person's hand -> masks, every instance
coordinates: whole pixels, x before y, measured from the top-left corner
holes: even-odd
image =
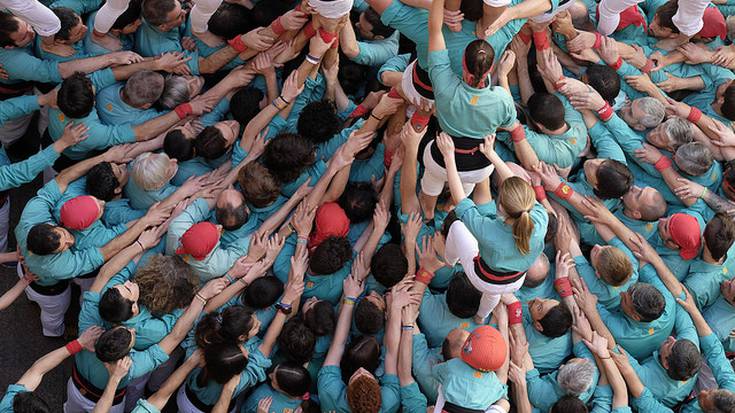
[[[291,10],[280,17],[280,22],[283,28],[287,31],[299,30],[304,26],[309,19],[309,15],[301,11]]]
[[[192,176],[185,181],[179,189],[184,196],[188,197],[192,196],[204,188],[206,183],[206,177],[202,176]]]
[[[723,124],[723,123],[713,119],[713,131],[715,136],[711,140],[712,144],[719,147],[735,147],[735,133],[731,126]]]
[[[150,207],[147,212],[140,220],[144,223],[146,227],[152,226],[156,226],[161,224],[168,219],[173,208],[173,206],[169,207],[165,207],[161,202],[157,202]]]
[[[509,334],[510,348],[510,356],[511,362],[519,366],[524,365],[524,360],[528,353],[529,346],[527,340],[520,337],[516,338],[514,334]]]
[[[417,245],[416,249],[418,257],[418,261],[419,267],[433,273],[444,266],[444,264],[437,257],[434,245],[435,240],[431,236],[427,235],[422,239],[421,248]]]
[[[303,280],[308,268],[309,259],[307,250],[302,248],[295,255],[291,257],[291,270],[289,274],[289,283],[295,283],[293,292],[294,294],[298,293],[298,297],[295,296],[291,297],[293,301],[299,297],[303,291]],[[299,280],[301,283],[300,287],[298,284]]]
[[[635,150],[634,155],[635,153],[636,158],[643,162],[651,164],[656,164],[663,156],[659,149],[645,142],[642,147]]]
[[[391,288],[390,293],[390,308],[396,311],[410,305],[418,305],[421,303],[423,295],[418,293],[417,291],[410,291],[414,281],[405,280],[405,279],[400,282]]]
[[[286,80],[283,85],[281,92],[281,97],[289,102],[293,102],[293,100],[304,90],[304,85],[298,83],[298,71],[293,71]]]
[[[105,55],[106,59],[113,65],[124,65],[142,62],[143,58],[136,53],[128,51],[122,51],[118,52],[115,52]]]
[[[526,387],[526,371],[523,364],[518,365],[512,362],[509,364],[508,377],[515,385]]]
[[[362,102],[361,105],[367,109],[372,110],[379,102],[382,97],[387,92],[383,91],[374,91],[367,94],[367,95]]]
[[[95,343],[99,337],[105,330],[98,326],[92,326],[81,333],[77,340],[82,347],[83,348],[88,351],[93,352],[95,351],[94,348]]]
[[[600,56],[605,62],[608,65],[614,65],[618,61],[619,55],[617,43],[613,38],[603,36],[602,39],[601,46],[598,52]]]
[[[401,321],[402,325],[415,325],[419,312],[419,304],[415,305],[411,304],[404,307],[402,309]]]
[[[576,305],[572,307],[573,319],[573,330],[580,338],[584,339],[591,340],[593,331],[591,326],[587,318],[580,307]]]
[[[575,53],[579,53],[584,50],[593,48],[596,40],[596,36],[594,33],[583,31],[578,31],[578,35],[574,39],[568,40],[566,44],[569,51]]]
[[[554,18],[551,24],[552,31],[556,33],[568,33],[572,31],[576,31],[573,25],[571,14],[566,10],[558,13]]]
[[[515,64],[516,58],[515,53],[511,50],[506,50],[501,57],[499,65],[497,69],[497,73],[498,77],[506,78],[512,70]]]
[[[455,148],[454,143],[452,139],[449,135],[442,131],[438,136],[437,134],[436,142],[437,146],[444,158],[445,162],[450,160],[454,160],[454,154]]]
[[[128,373],[130,368],[132,365],[132,359],[128,356],[126,356],[113,363],[106,363],[104,364],[107,370],[111,380],[119,383]]]
[[[712,63],[719,66],[726,67],[732,67],[735,62],[735,47],[731,46],[722,46],[715,51],[712,58]]]
[[[267,34],[263,27],[259,27],[252,30],[245,34],[241,35],[241,39],[245,45],[249,48],[261,51],[267,50],[269,48],[275,43],[276,39]]]
[[[197,45],[195,40],[192,37],[188,36],[184,36],[181,41],[181,45],[184,50],[189,51],[194,51],[197,49]]]
[[[420,214],[416,212],[409,214],[406,224],[401,224],[401,230],[406,241],[410,241],[415,242],[421,229],[423,225]]]
[[[30,271],[24,266],[24,275],[22,279],[26,285],[29,285],[34,282],[38,280],[39,278],[38,276]]]
[[[523,59],[527,60],[531,45],[530,41],[527,45],[519,36],[515,35],[510,44],[510,50],[514,52],[517,61],[521,61]]]
[[[574,225],[565,209],[563,212],[556,211],[556,215],[558,223],[558,228],[555,237],[555,244],[557,248],[568,248],[572,242],[579,243],[575,232]]]
[[[208,300],[212,298],[220,293],[228,286],[229,282],[225,277],[218,277],[220,278],[213,279],[209,281],[199,290],[198,294],[206,300]]]
[[[306,202],[301,202],[296,209],[291,222],[294,229],[299,237],[307,237],[312,230],[314,218],[316,213],[316,208],[309,208]]]
[[[265,255],[267,246],[268,236],[265,232],[258,231],[251,236],[248,252],[248,256],[251,261],[259,261]]]
[[[327,83],[331,85],[335,85],[338,83],[339,65],[339,57],[337,57],[335,62],[329,66],[325,64],[321,65],[321,70],[325,78]]]
[[[610,353],[608,347],[608,342],[606,338],[601,336],[597,332],[593,331],[591,340],[583,339],[584,342],[591,352],[601,358],[605,359],[610,357]]]
[[[158,234],[157,227],[147,229],[140,234],[137,240],[145,251],[155,246],[158,242],[159,236],[158,238]]]
[[[0,64],[0,78],[1,80],[5,80],[9,79],[9,77],[8,72],[4,69],[3,65]]]
[[[63,134],[59,140],[64,148],[70,147],[83,141],[88,138],[89,134],[89,130],[87,126],[83,123],[69,122],[64,128]]]
[[[285,237],[281,237],[277,232],[268,240],[266,250],[266,254],[264,260],[269,267],[272,265],[285,244]]]
[[[257,409],[257,413],[268,413],[270,412],[270,408],[272,404],[272,400],[273,400],[271,396],[269,396],[262,399],[258,402]]]
[[[501,13],[485,30],[483,38],[491,36],[508,24],[510,21],[515,19],[514,10],[510,7],[505,7]],[[477,26],[479,29],[480,25]]]
[[[693,65],[705,63],[711,63],[714,57],[715,53],[703,46],[698,45],[693,43],[687,43],[678,47],[677,50],[684,55],[686,59],[686,63]]]
[[[564,77],[562,68],[555,54],[549,49],[545,51],[537,54],[538,63],[537,66],[540,74],[548,81],[553,84],[560,80]]]
[[[586,314],[584,315],[592,314],[597,311],[597,296],[591,293],[583,279],[579,278],[577,279],[572,279],[574,297],[578,307]]]
[[[388,225],[391,216],[390,212],[383,202],[378,202],[378,203],[374,211],[373,218],[374,231],[384,232]]]
[[[217,102],[216,96],[212,95],[209,96],[205,95],[200,95],[189,102],[192,110],[192,115],[199,116],[212,111],[212,109],[216,106]]]
[[[630,239],[631,244],[631,251],[638,260],[640,261],[641,265],[647,263],[651,263],[659,257],[657,252],[643,236],[639,233],[635,233]]]
[[[425,134],[428,128],[424,128],[420,131],[416,131],[408,120],[403,126],[400,133],[400,139],[403,143],[403,144],[407,149],[412,148],[417,148],[419,145],[421,140]]]
[[[54,108],[57,108],[57,97],[59,88],[54,88],[49,92],[45,94],[38,96],[38,100],[39,106],[46,106]]]
[[[586,196],[582,201],[583,205],[589,210],[590,214],[585,216],[588,220],[594,223],[606,224],[610,220],[614,218],[612,213],[604,204],[604,203],[597,198],[593,196]]]
[[[650,77],[646,74],[637,75],[625,76],[625,81],[633,88],[638,91],[642,93],[648,93],[657,89],[657,86],[651,81]]]
[[[321,59],[324,55],[329,49],[334,41],[334,39],[328,43],[323,40],[321,35],[315,35],[310,39],[309,46],[309,54],[317,59]]]
[[[698,307],[693,295],[686,287],[682,286],[685,294],[685,299],[683,300],[677,297],[675,298],[677,303],[688,313],[693,316],[699,313]]]
[[[351,275],[346,278],[343,283],[343,293],[345,297],[351,297],[355,298],[360,296],[364,289],[364,280],[361,280],[351,274]]]
[[[557,189],[562,181],[555,169],[550,165],[549,165],[544,162],[539,162],[535,167],[534,172],[538,174],[543,184],[545,190],[551,192]]]
[[[576,79],[565,77],[558,81],[559,92],[569,98],[591,92],[590,87],[586,84]]]
[[[253,65],[253,69],[257,74],[275,73],[276,68],[273,63],[270,55],[266,52],[262,52],[255,56],[255,60]]]
[[[597,91],[588,89],[587,91],[571,96],[570,102],[575,109],[580,110],[587,110],[596,111],[601,109],[606,103],[606,102]]]
[[[350,164],[354,161],[356,154],[367,148],[375,137],[376,133],[371,131],[364,131],[354,130],[350,135],[347,140],[338,151],[336,158],[345,158],[343,159],[335,159],[341,168]]]
[[[665,92],[669,93],[675,91],[681,90],[684,86],[683,83],[683,79],[675,76],[670,75],[669,73],[665,73],[667,79],[663,81],[657,83],[658,87]]]
[[[397,112],[399,108],[403,105],[404,101],[402,98],[395,98],[391,97],[387,94],[382,95],[376,107],[372,110],[372,114],[379,119],[385,119],[386,116],[389,116]]]
[[[237,259],[233,265],[228,272],[229,275],[235,278],[240,278],[246,275],[250,270],[253,267],[254,263],[248,261],[248,255],[246,255]]]
[[[155,60],[156,70],[159,71],[174,72],[176,68],[182,65],[186,65],[187,62],[193,58],[181,52],[167,52],[169,53],[164,53],[159,57]]]
[[[677,178],[677,180],[681,185],[674,189],[674,193],[681,199],[683,200],[692,198],[696,199],[701,197],[705,192],[705,187],[697,183],[692,181],[685,178]]]
[[[556,256],[556,279],[568,278],[570,269],[575,267],[575,263],[573,259],[569,253],[562,254],[562,252],[558,250]]]
[[[397,149],[393,153],[391,159],[390,165],[387,172],[386,176],[393,177],[397,174],[400,170],[403,164],[403,160],[405,155],[405,150],[403,145],[399,145]]]
[[[464,14],[459,10],[449,10],[445,8],[443,11],[443,21],[446,26],[453,32],[460,32],[462,28],[462,22],[464,19]]]
[[[609,352],[612,359],[615,362],[616,366],[622,375],[631,374],[636,374],[631,365],[627,355],[624,350],[622,350],[619,346],[615,349],[619,351],[613,351]]]
[[[361,251],[354,260],[351,267],[351,275],[358,280],[363,281],[367,278],[370,272],[370,264],[369,260],[366,260],[363,253]]]
[[[648,60],[648,58],[645,54],[644,50],[637,45],[633,44],[629,46],[631,46],[632,52],[628,53],[629,52],[623,53],[619,51],[620,55],[631,65],[639,69],[639,70],[645,66]]]
[[[669,97],[666,98],[667,103],[665,105],[666,114],[669,116],[678,116],[686,119],[688,117],[690,110],[690,106],[682,102],[677,101]]]

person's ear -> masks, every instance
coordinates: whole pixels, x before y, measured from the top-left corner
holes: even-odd
[[[533,324],[534,328],[538,330],[539,332],[543,332],[543,328],[539,321],[534,321]]]
[[[113,192],[114,192],[115,195],[117,195],[121,194],[123,189],[121,188],[123,187],[119,186],[115,188]]]
[[[639,211],[635,210],[631,212],[631,216],[632,215],[634,219],[639,220],[641,220],[642,215],[641,214]]]
[[[385,39],[384,36],[380,35],[374,35],[374,40],[383,40]]]

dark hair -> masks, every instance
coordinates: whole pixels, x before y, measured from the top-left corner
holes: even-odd
[[[13,412],[18,413],[50,413],[52,411],[47,403],[37,395],[30,391],[24,391],[16,394],[13,399],[12,408]]]
[[[304,170],[315,163],[316,157],[314,145],[306,139],[298,135],[292,134],[280,134],[267,143],[263,156],[263,162],[274,177],[282,183],[289,183],[297,179]]]
[[[248,10],[242,6],[226,2],[222,2],[216,11],[210,18],[208,26],[211,33],[225,39],[231,39],[254,28],[250,21],[248,14]]]
[[[345,351],[341,361],[341,367],[342,375],[347,383],[352,374],[360,368],[364,368],[371,373],[375,372],[380,362],[380,346],[376,338],[372,336],[360,335],[349,343]]]
[[[713,259],[718,260],[725,256],[735,240],[735,224],[729,216],[723,213],[718,213],[706,225],[703,235],[705,245],[710,252]]]
[[[395,29],[384,24],[383,23],[379,14],[371,7],[370,7],[365,10],[363,14],[366,20],[372,27],[371,31],[373,35],[380,36],[386,38],[392,35],[395,31]]]
[[[218,223],[222,225],[225,230],[232,231],[239,229],[248,221],[248,213],[244,201],[241,201],[239,205],[228,204],[222,207],[215,206],[215,217]]]
[[[275,369],[275,377],[279,387],[283,392],[292,397],[297,398],[301,397],[308,392],[311,387],[312,381],[308,370],[301,365],[293,362],[287,362],[280,363]]]
[[[333,274],[345,265],[349,261],[352,256],[352,248],[346,237],[328,237],[314,249],[309,261],[310,268],[315,275],[324,275]]]
[[[616,199],[621,197],[629,191],[633,183],[634,177],[626,165],[616,160],[606,159],[598,167],[596,174],[598,185],[593,191],[599,197],[604,200],[609,199]]]
[[[121,30],[123,29],[137,20],[140,19],[142,10],[142,0],[130,0],[128,4],[127,8],[124,13],[119,16],[115,21],[111,27],[111,29],[117,30]]]
[[[176,0],[144,0],[142,6],[142,15],[149,24],[153,26],[158,26],[166,23],[167,21],[168,14],[176,8]]]
[[[251,162],[239,170],[238,175],[238,181],[243,195],[247,201],[257,208],[262,208],[272,204],[280,195],[280,184],[270,171],[264,165],[259,162]]]
[[[253,328],[253,310],[239,305],[235,305],[227,308],[220,313],[210,313],[203,317],[197,325],[195,331],[195,337],[198,348],[206,348],[218,343],[238,343],[240,336],[245,335]]]
[[[61,26],[58,32],[54,36],[55,39],[64,40],[64,41],[69,40],[71,31],[75,26],[81,22],[80,16],[75,13],[72,9],[66,7],[52,8],[52,12],[59,18]]]
[[[670,354],[667,359],[669,366],[667,370],[667,374],[672,380],[683,381],[687,380],[696,374],[699,370],[701,366],[702,360],[699,350],[695,344],[686,339],[679,339],[673,346]]]
[[[569,395],[565,395],[558,399],[551,408],[550,413],[586,413],[589,411],[585,403],[575,396]]]
[[[95,343],[95,353],[98,359],[104,363],[108,363],[116,361],[126,356],[130,350],[130,345],[133,337],[130,331],[126,327],[119,326],[108,330],[101,334]]]
[[[110,162],[101,162],[92,167],[87,174],[86,178],[86,189],[89,194],[97,198],[106,202],[113,200],[116,194],[115,190],[121,185],[114,173]]]
[[[342,194],[338,200],[339,205],[345,212],[351,223],[358,223],[371,220],[378,201],[378,194],[373,186],[369,183],[348,183]]]
[[[197,378],[197,383],[201,386],[205,386],[211,379],[219,384],[224,384],[237,374],[239,374],[247,367],[249,359],[244,356],[239,343],[226,342],[224,343],[216,343],[204,348],[204,357],[206,365],[202,370]]]
[[[484,4],[482,0],[463,0],[460,6],[460,10],[464,15],[464,19],[470,21],[478,21],[482,18],[484,10]]]
[[[300,318],[292,318],[284,324],[282,331],[277,340],[279,351],[289,360],[300,364],[304,364],[312,359],[316,343],[316,337],[312,330],[307,327]]]
[[[674,34],[679,33],[679,29],[673,21],[673,16],[677,13],[678,9],[678,0],[671,0],[666,3],[658,8],[654,14],[654,18],[658,18],[659,23],[658,24],[662,27],[670,29]]]
[[[327,141],[340,131],[340,122],[335,105],[331,101],[325,100],[310,102],[304,107],[299,116],[297,123],[297,131],[303,138],[316,145]]]
[[[564,126],[565,122],[565,109],[560,99],[555,95],[544,92],[537,92],[532,95],[527,102],[528,114],[533,121],[550,130],[555,130]]]
[[[237,91],[230,100],[230,111],[234,119],[238,121],[242,125],[247,125],[260,111],[260,102],[263,98],[264,94],[261,90],[254,87],[248,86]]]
[[[725,183],[731,187],[735,188],[735,160],[731,160],[723,164],[722,169],[722,175],[723,187],[726,186]]]
[[[56,227],[50,224],[44,223],[33,226],[30,230],[27,237],[27,247],[30,252],[37,255],[48,255],[54,253],[60,246],[60,235],[55,230]]]
[[[486,40],[478,39],[473,41],[466,47],[464,55],[467,70],[473,77],[472,83],[468,85],[475,87],[479,86],[481,82],[486,80],[483,76],[490,70],[494,62],[494,51],[491,45]]]
[[[17,46],[14,40],[9,36],[19,30],[19,25],[18,20],[20,20],[10,13],[2,11],[0,11],[0,47],[15,47]]]
[[[275,304],[283,293],[284,289],[284,285],[278,278],[271,276],[259,278],[252,282],[242,293],[242,302],[249,307],[256,309],[263,309]]]
[[[572,315],[569,309],[563,304],[558,304],[557,306],[550,308],[546,314],[538,321],[543,329],[542,334],[548,337],[553,338],[560,337],[568,332],[573,323]]]
[[[370,83],[377,80],[375,76],[368,77],[368,69],[367,67],[354,62],[346,58],[340,59],[339,65],[338,80],[344,92],[349,96],[356,95],[368,85],[367,89],[369,89]]]
[[[620,91],[620,78],[615,70],[606,65],[596,64],[592,64],[587,67],[586,73],[588,84],[602,96],[605,101],[612,105],[614,102]]]
[[[544,237],[544,242],[547,243],[554,239],[556,234],[558,230],[558,225],[559,225],[557,216],[553,214],[549,214],[548,217],[547,231]]]
[[[331,335],[334,331],[336,324],[336,318],[333,306],[328,301],[320,300],[311,307],[308,311],[303,314],[304,324],[310,328],[317,337]]]
[[[721,108],[721,112],[728,120],[735,121],[735,84],[731,84],[731,85],[727,87],[723,95],[723,102]]]
[[[227,143],[220,130],[213,126],[206,126],[194,140],[194,145],[197,155],[209,160],[213,160],[218,158],[225,154],[227,150]]]
[[[650,322],[659,318],[663,313],[665,309],[665,299],[661,292],[653,286],[649,284],[639,282],[629,287],[628,292],[631,297],[631,301],[634,309],[639,316],[642,322]]]
[[[384,327],[385,321],[385,315],[384,311],[380,309],[373,303],[365,298],[362,298],[355,307],[354,314],[354,320],[356,328],[360,333],[368,335],[375,335],[381,331]]]
[[[391,288],[403,279],[408,270],[408,261],[401,248],[398,244],[389,243],[382,246],[373,256],[371,262],[371,272],[375,279],[383,286],[387,288]]]
[[[104,320],[111,323],[118,323],[130,319],[133,315],[133,309],[134,301],[124,298],[116,288],[108,288],[101,296],[98,304],[100,317]]]
[[[194,147],[195,149],[194,140],[188,139],[180,129],[173,129],[165,135],[163,146],[164,151],[171,159],[175,159],[179,162],[184,162],[195,157]]]
[[[91,82],[85,74],[80,72],[76,72],[62,82],[57,95],[57,104],[60,110],[68,117],[74,119],[80,119],[86,117],[94,109],[95,99],[95,94]]]
[[[482,293],[473,286],[464,272],[458,272],[453,276],[448,285],[446,293],[446,303],[450,312],[457,317],[464,319],[472,317],[476,314],[480,304]]]

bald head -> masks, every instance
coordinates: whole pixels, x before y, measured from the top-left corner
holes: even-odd
[[[544,282],[548,274],[550,269],[550,265],[548,257],[544,254],[540,254],[538,258],[534,262],[528,270],[522,287],[532,288],[536,287]]]
[[[248,218],[248,213],[243,195],[239,191],[232,189],[226,189],[221,193],[217,199],[215,211],[217,222],[222,225],[225,230],[235,230],[244,225]]]
[[[459,328],[455,328],[449,332],[442,345],[442,354],[445,361],[459,357],[463,346],[470,334],[469,332]]]

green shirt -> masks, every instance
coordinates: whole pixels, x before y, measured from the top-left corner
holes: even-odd
[[[318,391],[320,403],[322,411],[334,411],[337,413],[349,413],[351,412],[346,395],[347,387],[342,379],[340,367],[338,366],[331,365],[322,367],[318,374]],[[398,377],[394,375],[385,375],[380,379],[381,391],[381,404],[380,413],[396,413],[400,405],[400,389]]]
[[[43,60],[36,57],[33,52],[33,41],[28,46],[24,47],[0,48],[0,64],[8,75],[8,80],[0,80],[0,84],[12,85],[20,83],[24,81],[35,81],[43,83],[62,83],[62,78],[58,68],[59,62],[48,60]]]
[[[432,294],[428,288],[424,291],[424,295],[420,307],[418,321],[426,337],[429,347],[440,347],[449,332],[455,328],[460,328],[470,332],[480,325],[475,323],[472,317],[468,318],[460,318],[451,313],[446,303],[446,293],[440,294]]]
[[[153,108],[143,109],[131,106],[123,100],[121,94],[122,90],[125,86],[124,82],[119,82],[99,90],[96,95],[96,107],[98,115],[102,122],[107,125],[116,125],[127,124],[138,125],[164,114]]]
[[[445,400],[450,403],[469,409],[485,410],[500,399],[506,397],[508,387],[502,383],[494,372],[483,372],[475,369],[459,358],[454,358],[443,363],[436,365],[432,370],[434,376],[441,386]]]
[[[566,394],[565,390],[561,388],[557,381],[558,371],[542,376],[537,369],[532,369],[526,373],[529,400],[533,406],[544,412],[548,412],[557,401]],[[586,359],[594,367],[595,375],[592,386],[579,396],[579,399],[586,403],[590,400],[595,391],[596,386],[599,376],[599,372],[596,366],[594,357],[589,351],[583,342],[574,343],[573,352],[576,358]]]
[[[402,411],[406,413],[426,413],[427,409],[427,398],[421,392],[416,382],[413,382],[406,386],[402,386],[400,389],[400,396]]]
[[[699,308],[702,309],[713,304],[720,295],[720,284],[727,279],[723,273],[724,266],[720,264],[710,264],[698,258],[691,263],[689,270],[689,275],[685,278],[684,283],[685,287],[692,293]]]
[[[440,352],[440,348],[429,348],[425,337],[423,333],[413,334],[412,347],[412,373],[423,394],[431,404],[435,403],[438,395],[438,383],[436,379],[432,374],[433,367],[443,362]]]
[[[717,336],[727,352],[735,352],[735,340],[729,335],[735,328],[735,308],[721,296],[714,301],[711,306],[703,310],[703,315],[711,328]]]
[[[154,57],[167,52],[183,52],[185,56],[192,58],[186,63],[193,75],[199,75],[199,55],[197,51],[192,51],[184,50],[181,45],[181,41],[185,28],[183,25],[166,32],[161,32],[142,18],[142,23],[135,34],[135,49],[142,57]]]
[[[535,369],[542,374],[549,373],[557,370],[572,353],[573,349],[572,334],[571,329],[559,337],[552,338],[545,335],[538,331],[534,326],[527,306],[524,302],[523,315],[523,324],[529,347],[528,352],[532,359]]]

